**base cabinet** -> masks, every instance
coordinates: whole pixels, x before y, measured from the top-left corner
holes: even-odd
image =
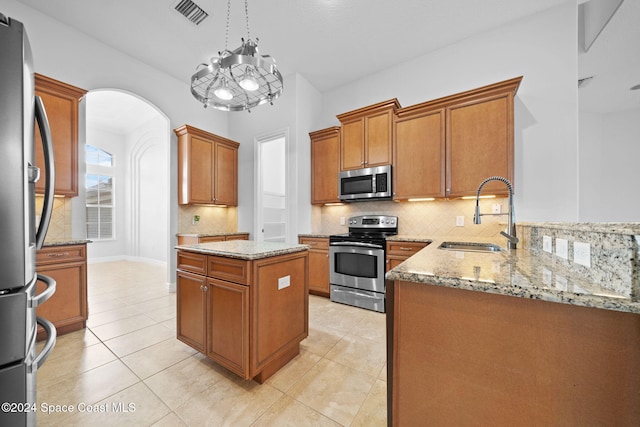
[[[177,237],[178,245],[184,245],[205,243],[212,242],[235,240],[249,240],[249,233],[239,233],[235,234],[223,235],[203,236],[195,234],[179,234]]]
[[[178,254],[177,289],[177,338],[245,379],[254,379],[260,383],[264,381],[299,353],[299,344],[308,334],[308,286],[309,264],[307,251],[253,260],[243,260],[180,250]]]
[[[405,241],[386,241],[386,271],[391,270],[422,249],[427,246],[431,242]]]
[[[605,425],[636,426],[640,416],[640,314],[629,313],[451,288],[423,283],[396,281],[387,286],[388,401],[389,425],[398,426],[413,425],[420,419],[420,425],[541,426],[566,426]]]
[[[177,273],[177,323],[178,339],[184,342],[200,352],[204,352],[206,339],[205,331],[207,306],[206,282],[206,278],[200,275],[179,271]]]
[[[329,239],[320,237],[299,237],[299,243],[309,245],[309,265],[310,269],[309,286],[309,293],[320,296],[329,297],[330,293],[330,280]]]
[[[206,355],[234,372],[248,373],[249,322],[249,287],[214,279],[208,279],[206,293],[209,306],[207,324],[208,326]]]
[[[37,272],[53,278],[56,282],[56,291],[48,301],[37,307],[36,315],[51,321],[57,329],[57,334],[60,335],[85,328],[88,314],[86,245],[71,245],[46,247],[38,251],[36,257]],[[44,330],[39,330],[37,339],[43,339],[45,335]],[[38,294],[44,290],[45,284],[38,283]]]

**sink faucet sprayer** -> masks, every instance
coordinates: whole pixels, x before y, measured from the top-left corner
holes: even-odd
[[[516,236],[515,221],[513,202],[513,187],[508,179],[498,176],[494,176],[486,179],[480,184],[477,191],[475,212],[474,219],[474,224],[481,224],[481,216],[486,215],[508,215],[508,219],[507,232],[502,231],[499,233],[508,239],[508,249],[515,249],[519,240]],[[507,187],[509,195],[508,204],[509,213],[492,214],[480,213],[479,202],[481,191],[484,185],[491,181],[499,181],[504,183]]]

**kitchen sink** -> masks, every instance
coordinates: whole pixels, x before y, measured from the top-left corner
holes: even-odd
[[[438,249],[458,251],[479,252],[500,252],[505,250],[498,245],[490,243],[463,242],[462,242],[444,242],[439,245]]]

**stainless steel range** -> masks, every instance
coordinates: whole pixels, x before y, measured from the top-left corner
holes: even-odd
[[[349,218],[349,233],[330,236],[330,300],[341,303],[385,313],[385,257],[386,237],[397,234],[398,226],[398,218],[394,216],[376,215],[364,215]]]

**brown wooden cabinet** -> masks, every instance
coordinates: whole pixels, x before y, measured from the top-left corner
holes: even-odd
[[[400,106],[396,98],[336,116],[341,123],[340,161],[341,159],[341,171],[392,164],[392,142],[393,138],[392,127],[395,112]]]
[[[78,107],[79,101],[87,91],[39,74],[35,73],[35,94],[41,97],[45,108],[50,127],[54,151],[56,175],[54,191],[56,195],[60,195],[68,197],[76,197],[78,193],[78,136],[79,130]],[[36,123],[34,132],[35,146],[36,166],[40,168],[43,177],[36,183],[36,192],[40,194],[44,193],[45,184],[44,171],[44,158],[39,128]]]
[[[177,256],[177,338],[203,353],[216,362],[246,379],[254,378],[261,383],[283,366],[299,353],[299,342],[308,335],[308,253],[305,251],[253,260],[247,260],[223,257],[188,251],[179,250]],[[288,276],[288,284],[281,284],[280,280]]]
[[[333,127],[309,133],[310,137],[311,151],[311,203],[316,204],[333,203],[340,202],[338,191],[338,176],[340,169],[340,127]]]
[[[224,235],[204,236],[200,236],[196,234],[188,234],[178,235],[177,238],[178,245],[186,245],[220,241],[239,240],[249,240],[249,233],[237,233],[233,234]]]
[[[445,112],[443,108],[434,109],[426,108],[421,110],[411,109],[410,114],[406,113],[396,119],[394,126],[393,176],[394,200],[406,200],[412,198],[432,198],[443,197],[445,193]]]
[[[178,204],[199,204],[237,206],[238,143],[211,133],[186,125],[173,129],[178,137]]]
[[[404,241],[391,241],[387,240],[386,245],[386,271],[388,271],[401,263],[422,249],[430,244],[430,242]]]
[[[455,198],[475,195],[479,184],[489,176],[502,176],[514,182],[514,136],[513,119],[514,97],[522,76],[491,85],[397,110],[397,117],[394,123],[394,199],[401,200],[412,198],[437,197]],[[485,185],[485,193],[503,196],[509,194],[503,184],[496,182]]]
[[[56,282],[56,291],[49,300],[37,307],[37,315],[51,321],[56,328],[59,335],[85,328],[88,314],[86,244],[73,245],[49,246],[37,251],[36,258],[37,272],[53,278]],[[44,290],[44,284],[38,283],[38,294]],[[45,337],[44,331],[39,331],[38,340]]]
[[[330,273],[329,252],[329,238],[317,237],[299,237],[299,243],[309,245],[309,267],[310,271],[309,284],[309,293],[320,296],[329,297],[330,293],[330,284],[329,277]]]

